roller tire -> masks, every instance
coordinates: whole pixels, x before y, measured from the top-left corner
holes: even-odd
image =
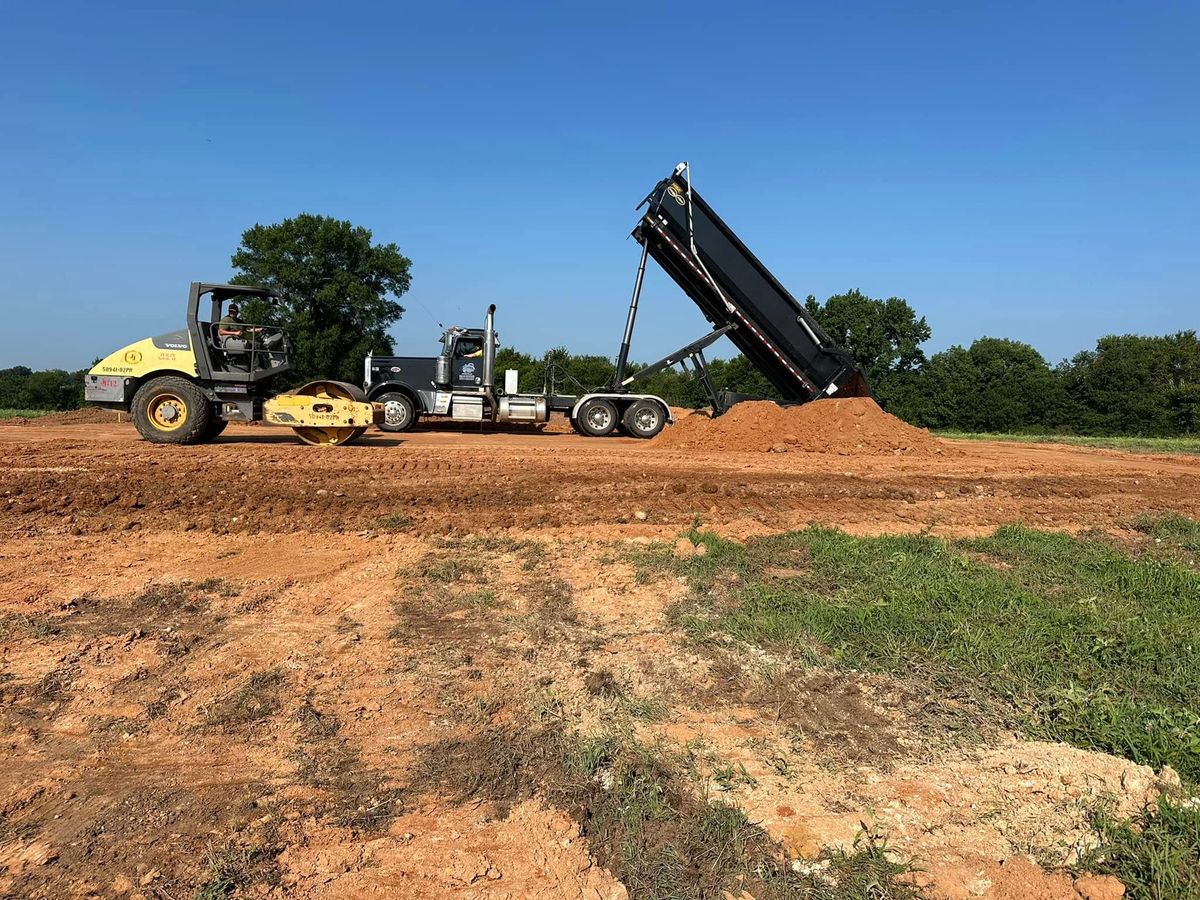
[[[651,439],[660,433],[665,426],[667,419],[666,413],[661,404],[653,400],[643,399],[636,401],[629,406],[622,417],[622,424],[625,432],[633,437],[641,439]]]
[[[411,430],[417,421],[418,417],[414,403],[407,395],[397,392],[388,392],[373,398],[374,402],[383,404],[385,408],[385,419],[378,426],[383,432],[398,433]],[[389,418],[395,418],[396,422],[389,422]]]
[[[161,444],[194,444],[207,441],[213,415],[212,403],[192,381],[176,376],[161,376],[144,383],[135,394],[131,407],[134,423],[142,437],[149,442]]]
[[[601,398],[594,398],[584,402],[578,411],[575,421],[575,427],[583,435],[593,437],[604,437],[609,435],[616,429],[619,419],[615,405],[611,401]]]

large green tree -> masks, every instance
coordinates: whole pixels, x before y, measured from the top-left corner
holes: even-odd
[[[855,289],[845,293],[832,296],[822,303],[810,294],[804,305],[835,342],[851,353],[859,364],[863,366],[872,384],[885,381],[889,376],[916,370],[927,361],[921,345],[931,338],[931,330],[924,317],[919,317],[906,300],[896,297],[881,299],[872,298]]]
[[[356,382],[361,378],[362,360],[369,351],[384,355],[393,351],[388,329],[405,311],[396,299],[409,289],[411,261],[402,254],[396,244],[373,244],[371,230],[332,217],[302,214],[273,225],[256,225],[244,231],[241,244],[232,257],[237,283],[264,285],[283,290],[286,298],[272,310],[253,303],[243,317],[261,324],[280,324],[288,330],[296,344],[295,367],[297,380],[331,377]]]
[[[1200,430],[1200,342],[1195,331],[1183,331],[1167,336],[1112,335],[1099,339],[1095,350],[1081,352],[1060,367],[1068,392],[1083,407],[1078,424],[1082,430],[1106,433],[1144,434],[1167,434],[1192,433]]]
[[[986,337],[974,341],[969,348],[953,346],[933,356],[923,370],[901,414],[924,426],[962,429],[972,431],[1007,431],[1060,426],[1066,406],[1061,379],[1032,346],[1018,341]]]

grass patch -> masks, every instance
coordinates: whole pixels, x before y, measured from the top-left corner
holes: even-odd
[[[279,880],[277,857],[283,848],[278,844],[273,831],[268,833],[267,840],[261,840],[251,847],[228,841],[221,847],[210,846],[205,861],[204,879],[193,894],[193,900],[220,900],[236,896],[245,889],[256,883],[275,885]]]
[[[459,599],[472,608],[478,610],[494,609],[500,605],[500,600],[494,591],[489,588],[483,588],[478,590],[465,592]]]
[[[1142,453],[1167,453],[1200,454],[1200,436],[1163,437],[1121,436],[1094,436],[1000,433],[977,433],[939,430],[934,432],[938,437],[961,440],[974,440],[1031,443],[1051,443],[1094,448],[1114,449]]]
[[[51,618],[44,616],[32,616],[21,613],[0,615],[0,639],[11,640],[19,637],[42,638],[53,636],[58,633],[59,627]]]
[[[469,559],[456,556],[446,557],[432,555],[421,561],[415,573],[420,577],[435,582],[446,584],[469,580],[483,580],[485,569],[482,561],[475,559]]]
[[[133,599],[134,609],[153,612],[203,612],[207,607],[209,594],[225,598],[236,596],[238,590],[221,578],[212,577],[196,582],[188,580],[149,585],[143,592]]]
[[[255,673],[237,690],[214,701],[205,711],[206,725],[228,731],[260,722],[274,715],[281,708],[282,702],[280,695],[284,680],[283,674],[278,668]]]
[[[1193,564],[1200,558],[1200,522],[1174,513],[1166,513],[1158,515],[1142,514],[1131,523],[1134,529],[1154,539],[1156,543],[1169,551],[1174,551]]]
[[[555,730],[514,732],[491,730],[464,741],[442,743],[427,748],[418,767],[416,787],[463,801],[491,801],[501,809],[537,793],[576,816],[595,859],[615,874],[635,900],[672,900],[683,897],[704,900],[751,895],[762,900],[857,900],[898,900],[919,895],[899,878],[907,868],[888,859],[881,841],[864,837],[850,853],[828,853],[815,864],[792,869],[779,846],[735,806],[697,795],[690,761],[628,740],[605,735],[576,741]]]
[[[383,516],[378,520],[376,524],[379,529],[386,531],[402,531],[408,529],[413,523],[412,517],[406,514],[398,512],[394,512]]]
[[[1095,817],[1094,822],[1103,844],[1080,860],[1079,870],[1117,876],[1126,885],[1129,897],[1159,900],[1190,900],[1200,896],[1200,806],[1195,799],[1187,803],[1161,796],[1156,807],[1147,810],[1133,820],[1116,820],[1108,810],[1101,810]]]
[[[35,418],[51,414],[57,411],[14,408],[0,408],[0,421],[22,418]]]
[[[694,602],[680,611],[680,619],[697,637],[726,632],[741,640],[821,657],[848,667],[916,675],[947,690],[963,690],[1002,710],[1035,734],[1119,755],[1156,767],[1169,763],[1191,782],[1200,781],[1200,575],[1172,560],[1155,557],[1136,559],[1106,543],[1010,526],[985,539],[951,542],[925,536],[856,538],[821,527],[738,545],[712,539],[708,556],[677,562],[696,590]],[[771,579],[765,571],[797,553],[808,562],[804,579]],[[732,576],[735,588],[723,587]]]

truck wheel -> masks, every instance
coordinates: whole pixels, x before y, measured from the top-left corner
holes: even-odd
[[[415,407],[411,399],[404,394],[397,392],[389,392],[374,398],[374,402],[381,403],[384,407],[384,420],[379,426],[381,430],[388,432],[402,432],[411,429],[416,422],[417,418]]]
[[[148,381],[139,388],[133,399],[131,410],[135,425],[143,438],[153,443],[172,444],[194,444],[207,440],[213,414],[211,402],[195,384],[181,377],[163,376]]]
[[[577,429],[586,436],[603,437],[609,435],[616,428],[618,421],[617,409],[611,401],[601,398],[594,398],[586,401],[580,408],[576,418]]]
[[[642,399],[636,401],[628,407],[622,418],[622,423],[627,433],[634,437],[645,439],[653,438],[661,432],[666,422],[666,416],[661,404],[652,400]]]

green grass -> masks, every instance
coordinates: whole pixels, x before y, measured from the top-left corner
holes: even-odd
[[[1188,561],[1195,563],[1200,555],[1200,522],[1172,513],[1168,513],[1161,515],[1143,515],[1134,520],[1132,528],[1155,539],[1156,544],[1161,545],[1164,549],[1175,552]]]
[[[410,527],[413,523],[412,517],[404,513],[397,512],[393,512],[380,517],[377,521],[377,527],[386,531],[402,531]]]
[[[1124,883],[1131,898],[1147,897],[1156,900],[1193,900],[1200,895],[1200,807],[1160,797],[1158,804],[1132,820],[1117,819],[1104,809],[1096,815],[1094,823],[1102,839],[1101,846],[1084,857],[1078,866],[1080,870],[1117,876]]]
[[[688,782],[688,762],[630,741],[594,739],[580,743],[564,767],[590,787],[600,781],[605,788],[565,797],[568,807],[576,804],[592,848],[628,889],[631,897],[670,900],[677,898],[718,898],[738,895],[738,887],[763,900],[883,900],[918,897],[918,892],[898,879],[908,868],[887,858],[883,841],[864,834],[850,852],[828,852],[819,859],[819,875],[797,873],[781,861],[778,846],[735,805],[696,796]],[[728,781],[749,777],[730,766]]]
[[[38,410],[30,409],[0,408],[0,421],[17,418],[33,418],[48,415],[56,411],[53,410]]]
[[[940,437],[950,439],[996,441],[1028,443],[1052,443],[1086,447],[1124,450],[1130,452],[1200,454],[1200,436],[1163,437],[1099,436],[1005,433],[979,433],[939,430],[934,433]]]
[[[693,530],[691,537],[708,545],[707,556],[677,561],[665,545],[635,557],[640,575],[648,580],[670,572],[687,576],[693,596],[676,611],[679,621],[698,639],[721,635],[795,654],[798,658],[925,679],[932,687],[977,700],[979,708],[1034,735],[1113,753],[1156,768],[1168,763],[1182,775],[1185,796],[1200,787],[1200,575],[1193,566],[1200,543],[1200,522],[1171,514],[1139,517],[1132,525],[1170,552],[1128,553],[1106,541],[1008,526],[983,539],[949,541],[926,536],[852,537],[824,527],[752,541],[744,546]],[[1117,820],[1101,809],[1094,818],[1102,846],[1081,863],[1081,869],[1119,876],[1133,899],[1178,900],[1200,896],[1200,805],[1173,793],[1132,820]]]
[[[1200,574],[1178,561],[1157,556],[1135,558],[1103,542],[1009,526],[984,539],[953,542],[921,536],[858,538],[821,528],[752,542],[745,548],[705,535],[709,555],[685,562],[698,602],[682,611],[682,620],[698,637],[722,631],[747,642],[779,646],[855,668],[921,675],[932,683],[994,701],[1033,734],[1117,754],[1154,767],[1169,763],[1193,783],[1200,782]],[[804,567],[805,577],[770,577],[770,567]]]

